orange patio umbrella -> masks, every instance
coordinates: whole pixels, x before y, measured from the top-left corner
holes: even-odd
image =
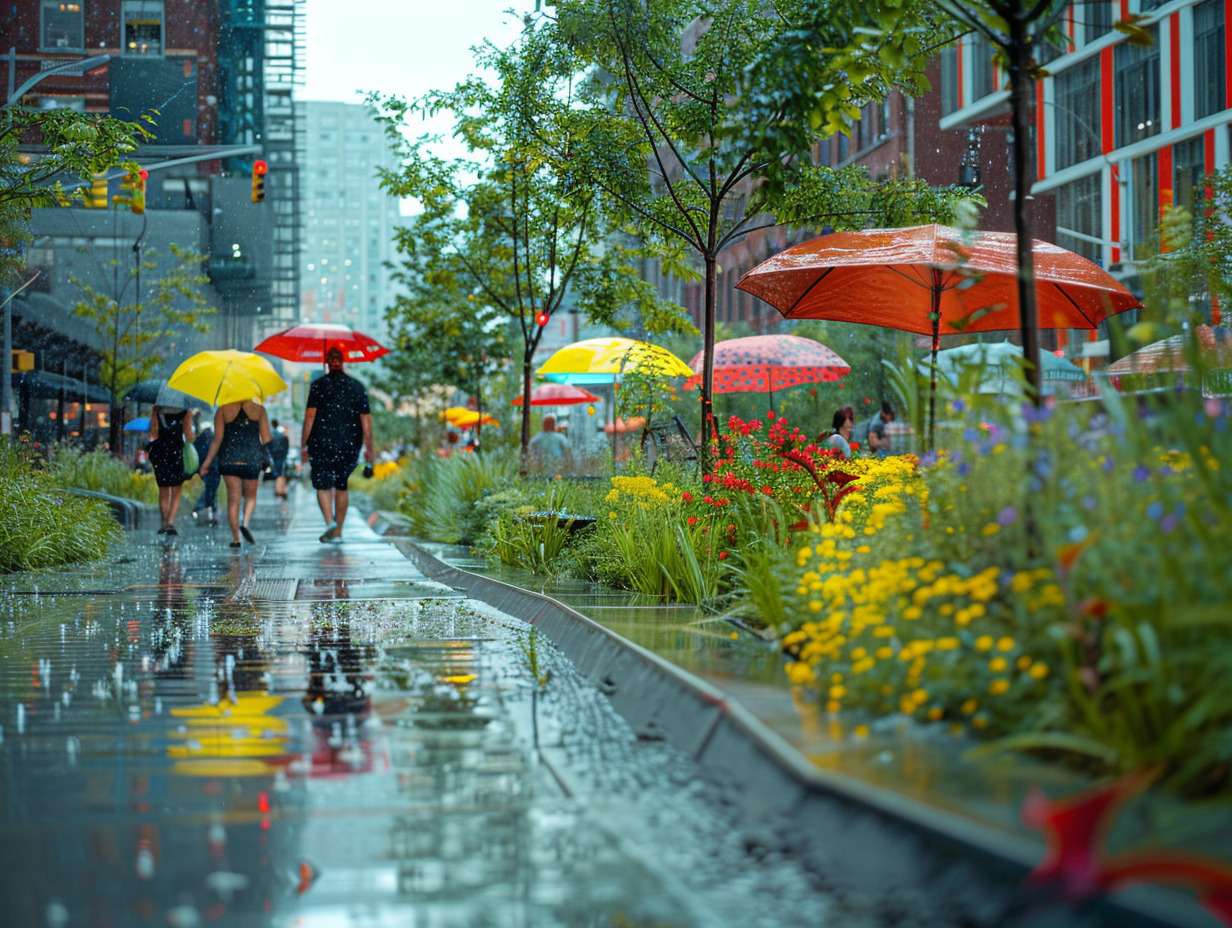
[[[816,318],[883,326],[930,336],[932,353],[929,438],[931,447],[935,415],[936,359],[941,335],[1018,329],[1016,235],[1009,233],[983,232],[970,234],[936,224],[914,227],[843,232],[822,236],[780,252],[745,274],[736,286],[772,305],[787,318]],[[1052,244],[1035,239],[1033,246],[1039,328],[1093,329],[1111,315],[1142,306],[1138,299],[1113,277],[1086,258]]]

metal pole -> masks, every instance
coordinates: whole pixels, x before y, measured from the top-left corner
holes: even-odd
[[[8,288],[0,284],[0,300],[3,304],[3,348],[4,368],[2,380],[0,380],[0,433],[12,434],[12,330]]]

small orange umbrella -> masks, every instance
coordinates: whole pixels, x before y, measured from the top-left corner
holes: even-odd
[[[644,417],[634,416],[627,420],[618,416],[613,423],[606,423],[603,428],[606,434],[622,433],[626,433],[638,430],[644,427],[646,421]]]

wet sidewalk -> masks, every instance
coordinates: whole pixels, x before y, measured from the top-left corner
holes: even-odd
[[[9,926],[251,925],[582,926],[906,925],[898,908],[863,891],[828,887],[775,844],[771,832],[753,836],[736,826],[730,792],[666,742],[638,740],[609,704],[553,647],[522,623],[430,581],[351,511],[343,544],[320,544],[322,520],[311,492],[296,488],[289,503],[277,503],[264,487],[253,528],[257,544],[232,552],[227,528],[198,527],[181,515],[179,534],[167,544],[148,531],[133,533],[115,558],[62,572],[0,576],[0,925]],[[528,651],[551,674],[545,690],[536,694]]]

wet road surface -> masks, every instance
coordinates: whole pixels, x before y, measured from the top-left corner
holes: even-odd
[[[263,495],[253,527],[257,543],[234,554],[227,529],[197,528],[186,518],[171,544],[136,532],[119,555],[96,565],[0,578],[0,926],[254,925],[321,926],[672,926],[872,924],[821,890],[818,879],[764,841],[751,848],[734,821],[725,785],[707,781],[690,759],[663,742],[641,742],[549,642],[532,638],[526,625],[431,582],[352,514],[343,545],[320,545],[321,520],[310,493],[299,491],[287,505]],[[527,651],[532,650],[549,682],[538,693]]]

